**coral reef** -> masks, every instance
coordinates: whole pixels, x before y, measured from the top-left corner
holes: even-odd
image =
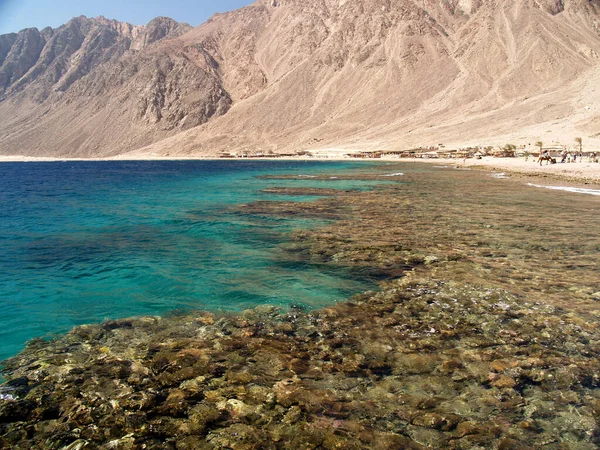
[[[365,448],[590,448],[600,445],[597,420],[600,412],[600,333],[596,327],[563,310],[525,301],[504,291],[440,281],[407,278],[390,282],[381,292],[360,294],[351,301],[308,314],[296,311],[281,313],[268,305],[231,316],[200,313],[177,317],[122,320],[80,327],[53,342],[33,341],[25,352],[7,362],[4,370],[9,376],[0,405],[0,441],[5,448],[176,448]]]
[[[492,181],[488,192],[457,201],[451,189],[432,203],[426,184],[409,175],[400,182],[382,185],[372,192],[344,191],[310,202],[263,202],[239,206],[246,213],[283,216],[291,214],[336,219],[320,229],[297,231],[279,251],[286,256],[322,264],[351,266],[383,278],[378,292],[367,292],[327,308],[308,312],[296,307],[283,311],[267,305],[233,314],[200,311],[169,316],[125,319],[78,327],[50,341],[33,340],[22,353],[2,363],[6,381],[0,388],[0,447],[16,449],[252,449],[267,448],[332,449],[336,448],[415,449],[594,449],[600,447],[600,330],[597,325],[597,282],[595,278],[551,280],[553,273],[592,268],[598,241],[584,230],[579,241],[547,234],[561,224],[561,213],[541,225],[527,219],[540,213],[530,204],[519,217],[504,213],[515,205],[498,200],[508,192],[517,197],[521,186],[508,180]],[[583,201],[578,214],[579,225],[587,223],[589,210]],[[485,201],[497,203],[498,209],[470,213]],[[564,262],[578,259],[578,266],[559,265],[552,257],[557,251]],[[462,175],[462,183],[475,183],[480,175]],[[419,194],[406,192],[407,182],[416,184]],[[450,171],[439,182],[451,183],[456,174]],[[516,231],[526,227],[527,243]],[[293,188],[293,195],[314,194]],[[550,280],[539,284],[542,273]]]

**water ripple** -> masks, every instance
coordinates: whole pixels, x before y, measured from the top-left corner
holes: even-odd
[[[529,186],[554,190],[569,192],[600,196],[600,190],[594,189],[563,186],[541,185],[529,183],[527,185]]]

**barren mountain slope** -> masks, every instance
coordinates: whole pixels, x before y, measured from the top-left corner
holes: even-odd
[[[376,148],[393,149],[440,143],[473,144],[496,144],[559,140],[568,143],[580,135],[591,144],[598,129],[600,94],[594,87],[600,80],[599,2],[543,2],[504,0],[485,2],[398,1],[364,0],[358,2],[289,0],[278,2],[258,2],[243,11],[220,17],[182,36],[181,40],[212,39],[226,74],[228,65],[243,57],[245,73],[255,73],[256,77],[224,77],[226,87],[239,100],[225,116],[142,150],[141,153],[200,154],[226,150],[266,150],[281,151],[326,148]],[[248,38],[248,16],[260,18],[253,40]],[[235,29],[246,39],[241,47]],[[256,95],[247,97],[254,87]]]
[[[332,148],[395,149],[434,144],[497,144],[560,140],[566,143],[581,135],[589,145],[600,133],[600,92],[596,88],[600,79],[600,1],[596,0],[346,0],[259,0],[245,9],[218,15],[192,31],[165,18],[141,28],[106,20],[78,18],[57,30],[26,30],[0,39],[0,153],[76,156],[101,156],[133,151],[137,154],[206,155],[221,151],[264,150],[283,152],[305,149]]]
[[[0,40],[0,51],[9,45],[1,45],[5,41],[13,43],[0,68],[0,151],[5,154],[72,156],[106,156],[137,148],[184,129],[195,126],[227,110],[231,101],[210,64],[203,68],[161,43],[166,38],[178,36],[191,28],[166,18],[155,19],[146,26],[140,27],[101,18],[91,19],[80,17],[57,29],[28,29]]]

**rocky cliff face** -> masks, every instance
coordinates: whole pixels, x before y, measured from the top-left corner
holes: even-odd
[[[185,55],[160,45],[162,41],[175,38],[190,30],[190,26],[165,18],[158,18],[141,27],[102,18],[90,19],[79,16],[58,29],[27,29],[15,34],[3,35],[0,40],[0,115],[3,119],[0,125],[0,154],[19,154],[74,156],[102,156],[115,154],[149,144],[161,138],[205,122],[212,117],[224,113],[232,103],[212,66],[204,69],[189,61]]]
[[[4,35],[0,37],[0,89],[4,99],[34,82],[47,90],[65,91],[75,82],[101,65],[119,58],[131,49],[139,50],[163,38],[179,36],[191,28],[166,18],[157,18],[144,27],[138,27],[102,18],[92,19],[78,17],[56,30],[49,28],[39,31],[33,28],[23,30],[17,34]]]
[[[401,148],[445,142],[488,144],[583,137],[588,143],[598,132],[600,93],[595,87],[600,78],[600,2],[596,0],[490,0],[259,0],[244,9],[215,16],[195,30],[162,17],[141,28],[109,20],[77,18],[57,30],[28,30],[0,37],[0,117],[0,153],[100,156],[139,149],[143,153],[174,154],[213,154],[221,150],[289,150],[339,147],[348,148]]]
[[[223,83],[237,103],[225,116],[145,149],[153,153],[174,152],[191,154],[219,149],[288,151],[319,148],[398,149],[441,143],[500,145],[510,142],[519,143],[559,140],[568,143],[582,134],[588,143],[593,142],[600,110],[587,106],[600,98],[594,86],[600,79],[599,1],[492,0],[488,2],[431,0],[413,1],[368,0],[354,1],[326,0],[317,1],[283,0],[255,2],[251,7],[212,20],[179,38],[184,42],[216,42],[214,56],[224,70]],[[236,62],[244,60],[242,72]]]

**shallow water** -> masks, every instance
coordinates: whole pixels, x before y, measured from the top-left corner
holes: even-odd
[[[290,181],[285,185],[322,187],[327,182],[310,178],[324,171],[331,174],[359,170],[360,164],[293,162],[205,161],[201,162],[96,162],[8,163],[0,165],[0,339],[0,360],[16,353],[28,339],[67,330],[76,325],[120,317],[161,314],[176,309],[212,309],[239,310],[265,303],[285,306],[291,304],[312,308],[329,304],[371,287],[372,283],[343,270],[318,268],[310,265],[279,260],[273,251],[293,228],[311,228],[323,222],[316,220],[262,218],[241,213],[231,208],[241,203],[278,198],[260,190],[283,183],[259,178],[263,174],[291,173],[309,175],[301,181]],[[365,189],[375,182],[345,181],[335,187]],[[286,196],[286,200],[313,201],[314,197]]]
[[[598,275],[600,243],[600,201],[596,195],[588,195],[599,191],[597,186],[571,186],[566,183],[531,183],[531,179],[507,175],[499,176],[482,171],[415,165],[392,166],[405,172],[401,184],[382,186],[380,196],[385,199],[386,209],[372,203],[378,199],[364,194],[365,205],[359,215],[363,219],[332,225],[336,233],[352,236],[364,246],[379,246],[383,242],[393,245],[402,245],[406,250],[443,261],[450,260],[449,264],[432,264],[430,270],[435,273],[443,273],[445,278],[500,286],[534,299],[577,310],[598,311],[600,304],[600,279]]]
[[[7,381],[0,388],[0,445],[16,449],[94,446],[133,448],[447,448],[457,449],[496,448],[595,449],[600,445],[600,356],[598,254],[598,197],[571,191],[543,189],[528,185],[531,179],[414,164],[375,164],[364,166],[322,166],[309,174],[289,168],[255,180],[264,190],[244,204],[233,204],[213,212],[210,222],[243,223],[261,231],[243,238],[265,245],[271,264],[265,278],[253,278],[251,268],[236,273],[246,287],[271,282],[283,275],[339,276],[355,280],[359,273],[381,276],[380,289],[306,314],[293,307],[283,315],[267,305],[235,314],[195,312],[152,318],[126,319],[79,327],[52,341],[33,340],[25,351],[3,363]],[[300,276],[298,290],[311,289],[311,277]],[[238,253],[241,244],[232,233],[230,253]],[[393,182],[375,183],[385,174],[399,174]],[[194,217],[204,217],[198,208],[186,210]],[[259,245],[251,248],[261,261]],[[246,190],[255,185],[246,179]]]

